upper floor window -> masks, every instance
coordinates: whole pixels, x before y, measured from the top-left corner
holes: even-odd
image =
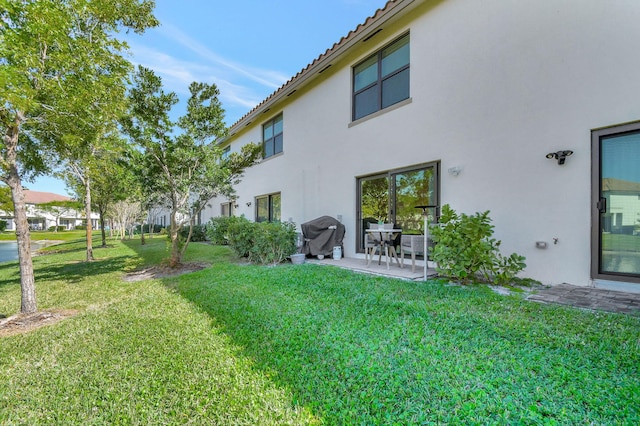
[[[281,193],[276,193],[259,197],[256,197],[256,222],[281,222]]]
[[[222,160],[229,158],[231,152],[230,150],[230,146],[228,146],[224,148],[221,155],[221,159],[224,159]]]
[[[409,34],[407,34],[353,67],[353,120],[356,120],[409,98],[409,71],[410,67]]]
[[[263,158],[268,158],[283,151],[283,115],[282,113],[263,125]]]

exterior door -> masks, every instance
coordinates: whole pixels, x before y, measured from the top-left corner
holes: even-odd
[[[640,122],[626,125],[592,131],[593,175],[593,201],[594,207],[592,231],[592,278],[632,282],[640,283]]]
[[[402,228],[404,234],[422,234],[424,222],[421,209],[414,208],[421,205],[438,205],[438,163],[427,164],[389,171],[358,179],[358,251],[363,252],[364,230],[368,227],[368,223],[381,221],[385,223],[393,223]],[[432,211],[430,221],[435,219],[437,212]]]

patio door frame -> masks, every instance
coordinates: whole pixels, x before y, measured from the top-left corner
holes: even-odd
[[[591,185],[591,263],[591,278],[594,279],[628,282],[631,283],[640,283],[640,276],[635,274],[620,273],[607,272],[602,270],[602,260],[603,248],[602,244],[603,226],[604,221],[603,214],[610,206],[608,206],[605,198],[603,202],[602,179],[602,162],[603,158],[602,147],[603,138],[618,137],[640,132],[640,121],[630,123],[592,130],[591,135],[591,152],[592,162]]]
[[[419,170],[432,168],[434,177],[434,196],[432,202],[435,205],[440,205],[440,161],[434,161],[432,162],[422,163],[385,171],[381,171],[366,175],[356,177],[356,230],[355,249],[357,253],[364,253],[363,242],[364,237],[361,224],[363,219],[362,214],[362,181],[371,179],[382,178],[387,178],[388,182],[388,200],[387,213],[389,222],[396,223],[396,196],[395,198],[396,187],[395,176],[401,174]],[[435,213],[439,216],[439,211]]]

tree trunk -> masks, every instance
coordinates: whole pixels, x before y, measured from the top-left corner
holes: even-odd
[[[85,202],[86,228],[86,242],[87,246],[86,253],[86,261],[90,262],[94,260],[92,244],[92,232],[91,209],[91,195],[89,173],[86,173],[85,190]]]
[[[2,179],[11,189],[14,206],[14,219],[16,227],[16,235],[18,247],[18,253],[20,274],[21,292],[21,313],[26,314],[37,312],[36,296],[34,275],[31,252],[30,232],[27,217],[26,207],[23,188],[17,166],[17,151],[19,128],[20,121],[17,117],[15,125],[7,129],[5,136],[5,145],[6,155],[4,167],[5,174]]]
[[[144,223],[142,223],[141,226],[141,245],[145,245],[146,244],[145,237],[144,227]]]
[[[181,254],[179,236],[179,230],[176,218],[176,210],[177,209],[173,208],[170,217],[170,226],[171,252],[171,256],[169,264],[170,267],[177,267],[181,262]]]
[[[185,242],[184,242],[182,247],[180,256],[183,257],[187,249],[191,239],[194,225],[195,225],[195,219],[193,215],[190,219],[188,236],[187,237]]]
[[[99,216],[101,231],[102,244],[102,248],[106,248],[107,247],[106,240],[106,236],[104,214],[101,210]]]

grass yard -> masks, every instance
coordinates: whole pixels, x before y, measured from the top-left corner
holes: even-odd
[[[315,424],[638,424],[640,420],[640,317],[588,312],[567,307],[542,305],[524,301],[520,296],[500,296],[483,287],[455,287],[439,282],[417,283],[357,274],[334,268],[309,264],[265,267],[237,264],[225,248],[192,243],[186,261],[211,262],[210,268],[177,277],[135,282],[122,281],[123,273],[156,263],[169,253],[164,238],[155,238],[143,247],[137,241],[111,242],[112,248],[94,250],[99,261],[86,265],[82,243],[64,243],[64,252],[34,258],[40,310],[76,309],[79,315],[29,333],[0,338],[0,424]],[[19,308],[19,278],[16,262],[0,264],[0,314],[11,315]]]
[[[61,231],[57,232],[49,231],[30,231],[31,239],[33,242],[46,240],[53,241],[55,240],[60,241],[73,241],[85,238],[86,231],[82,230],[75,230],[71,231]],[[16,241],[16,236],[15,231],[5,231],[0,233],[0,241]],[[101,231],[93,230],[93,237],[100,236]]]

